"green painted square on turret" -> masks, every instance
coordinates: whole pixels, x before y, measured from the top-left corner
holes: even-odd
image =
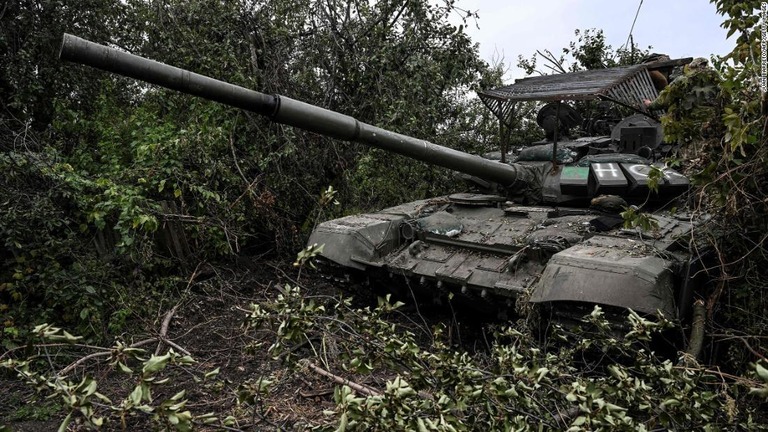
[[[588,189],[589,167],[568,166],[564,166],[561,171],[560,182],[560,189],[562,194],[569,195],[586,195]]]

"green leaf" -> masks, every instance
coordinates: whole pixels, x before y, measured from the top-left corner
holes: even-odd
[[[672,398],[671,398],[662,402],[660,406],[663,408],[679,406],[681,403],[678,399]]]
[[[751,395],[755,395],[759,397],[766,398],[764,399],[768,400],[768,387],[764,387],[758,388],[753,387],[749,389],[749,394]]]
[[[536,382],[540,382],[547,374],[549,371],[549,369],[544,367],[537,369],[537,375]]]
[[[211,371],[207,372],[204,376],[205,379],[211,378],[216,376],[220,373],[220,369],[218,366],[217,368]]]
[[[423,419],[420,417],[418,418],[417,419],[417,427],[419,432],[428,432],[428,430],[425,424]]]
[[[122,362],[118,362],[117,365],[120,370],[125,373],[132,374],[133,372],[133,370],[131,369],[126,365]]]
[[[142,370],[144,374],[151,374],[159,371],[163,369],[167,364],[170,358],[170,354],[164,354],[166,355],[158,356],[152,355],[150,359],[145,362]]]
[[[60,425],[58,429],[58,432],[66,432],[68,428],[68,426],[71,421],[73,411],[70,411]]]
[[[181,390],[172,397],[169,399],[172,401],[177,401],[184,397],[184,396],[186,392],[185,390]]]
[[[759,363],[755,363],[755,368],[757,376],[765,382],[768,383],[768,370]]]
[[[98,392],[97,392],[93,395],[103,402],[108,404],[112,404],[111,400],[106,396]]]
[[[348,424],[348,416],[346,412],[343,412],[340,418],[339,425],[335,432],[345,432]]]
[[[185,365],[195,364],[196,362],[193,357],[189,356],[190,355],[186,355],[177,360],[179,363]]]
[[[134,389],[129,396],[129,400],[133,406],[138,406],[141,402],[143,394],[142,389],[142,385],[137,385]]]
[[[92,395],[96,392],[97,388],[97,384],[96,380],[91,380],[85,390],[85,395],[88,396]]]

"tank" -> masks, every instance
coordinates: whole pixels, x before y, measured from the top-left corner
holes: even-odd
[[[59,58],[80,63],[264,115],[277,122],[347,141],[375,147],[458,172],[468,185],[461,193],[411,202],[370,213],[352,215],[320,223],[310,235],[309,245],[324,245],[320,257],[328,271],[376,280],[392,278],[387,286],[407,286],[438,301],[447,297],[468,299],[472,307],[505,316],[521,295],[558,320],[568,321],[591,311],[595,304],[619,313],[628,309],[647,316],[662,312],[668,319],[681,320],[687,318],[693,290],[700,280],[691,276],[702,265],[688,247],[694,222],[689,215],[663,210],[690,187],[687,177],[654,161],[669,147],[661,141],[661,128],[653,113],[639,112],[627,118],[617,118],[612,104],[635,108],[639,100],[656,97],[646,65],[522,79],[510,86],[480,93],[483,102],[503,120],[514,102],[536,100],[546,102],[537,119],[548,139],[514,151],[480,157],[376,127],[344,115],[283,96],[260,93],[64,34]],[[633,204],[657,209],[648,215],[654,229],[626,228],[620,213],[627,210],[640,212]],[[592,113],[587,119],[563,101],[592,101]],[[571,137],[575,128],[600,135]],[[649,184],[659,187],[657,192],[650,192]],[[667,61],[656,69],[674,66]]]

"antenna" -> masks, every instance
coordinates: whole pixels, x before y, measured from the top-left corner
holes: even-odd
[[[643,3],[643,0],[640,0],[639,6],[638,7],[633,21],[631,27],[627,40],[623,46],[624,47],[625,47],[629,44],[636,21]]]

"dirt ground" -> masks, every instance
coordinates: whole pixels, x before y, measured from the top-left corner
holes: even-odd
[[[329,379],[298,367],[295,363],[276,360],[266,353],[273,340],[257,340],[245,330],[249,306],[275,297],[284,284],[297,285],[297,272],[286,262],[261,262],[234,269],[200,269],[189,287],[189,294],[177,307],[168,323],[167,338],[178,346],[188,351],[197,362],[193,365],[174,369],[169,383],[153,387],[153,400],[160,401],[170,397],[182,389],[186,390],[187,409],[196,415],[212,412],[223,418],[230,415],[238,420],[231,428],[198,426],[195,430],[303,430],[308,425],[324,424],[329,420],[322,411],[334,409],[333,391],[336,384]],[[4,426],[13,431],[39,431],[56,430],[66,414],[55,400],[47,400],[27,384],[6,374],[0,376],[0,386],[5,392],[0,405],[0,432]],[[68,376],[76,382],[85,374],[98,381],[98,391],[117,403],[127,397],[136,384],[109,365],[107,356],[82,361]],[[305,295],[348,295],[352,292],[306,270],[299,280]],[[130,344],[156,336],[161,332],[163,319],[168,316],[168,311],[159,311],[153,320],[135,323],[123,336],[123,343]],[[267,396],[256,396],[245,402],[238,402],[238,390],[259,385],[260,378],[274,381]],[[152,430],[158,428],[147,415],[136,414],[126,420],[127,430]],[[112,415],[103,430],[122,430],[120,419]],[[69,430],[84,430],[85,426],[78,419],[70,425]],[[205,374],[218,368],[219,372],[214,378],[204,378]],[[141,347],[153,353],[158,344],[154,343]]]

